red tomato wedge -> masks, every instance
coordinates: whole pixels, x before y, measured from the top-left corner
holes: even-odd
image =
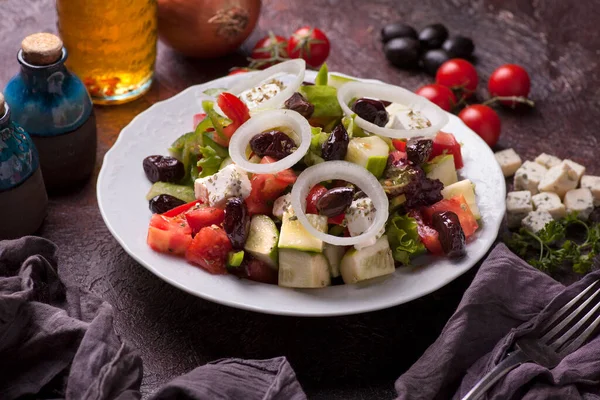
[[[457,214],[460,224],[467,239],[474,234],[478,228],[478,224],[466,201],[465,200],[463,195],[459,195],[451,198],[442,200],[435,204],[422,210],[426,221],[430,221],[433,213],[440,211],[451,211]]]
[[[444,255],[439,238],[439,233],[433,228],[429,226],[424,223],[423,218],[420,212],[416,210],[413,210],[408,213],[408,216],[415,219],[417,223],[417,230],[421,241],[425,246],[430,253],[437,255]]]
[[[184,216],[180,215],[172,218],[164,215],[154,214],[150,221],[150,225],[148,229],[147,243],[155,251],[169,254],[180,255],[185,254],[188,247],[192,241],[192,231]]]
[[[228,253],[233,249],[225,231],[220,227],[214,226],[205,227],[200,230],[192,240],[185,254],[186,259],[191,263],[199,266],[212,274],[226,274],[226,262]]]
[[[463,167],[463,162],[460,143],[456,139],[453,134],[449,133],[445,133],[440,131],[434,139],[432,151],[430,159],[443,154],[452,154],[454,157],[455,168],[459,169]]]
[[[232,136],[239,127],[250,118],[248,107],[236,96],[227,92],[222,92],[217,98],[217,104],[229,119],[232,121],[231,124],[224,128],[223,131],[225,138],[219,135],[214,135],[214,141],[226,147],[229,145],[229,141]]]
[[[219,225],[223,223],[225,216],[224,210],[218,208],[212,207],[198,207],[200,208],[193,209],[185,213],[185,217],[192,231],[193,236],[203,228],[212,225]]]
[[[248,210],[251,215],[258,214],[270,214],[272,210],[272,202],[286,190],[288,186],[296,181],[297,176],[290,168],[273,174],[256,174],[252,176],[251,181],[252,190],[249,197],[245,200]],[[271,163],[278,160],[265,156],[261,161],[262,164]]]
[[[306,213],[314,214],[318,214],[318,210],[316,205],[318,201],[328,190],[325,186],[318,184],[313,186],[309,192],[307,196],[306,203]]]
[[[206,113],[198,113],[193,116],[193,129],[195,130],[199,123],[205,119],[207,115]]]
[[[406,141],[398,139],[392,139],[392,144],[396,150],[403,152],[406,152]]]
[[[174,208],[162,214],[163,216],[168,217],[174,217],[187,211],[197,205],[202,204],[202,200],[196,200],[191,202],[190,202]]]

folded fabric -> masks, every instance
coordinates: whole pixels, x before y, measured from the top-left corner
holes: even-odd
[[[529,265],[515,255],[503,244],[498,244],[482,265],[454,314],[444,328],[440,336],[408,371],[397,379],[395,384],[399,399],[460,399],[472,388],[479,379],[493,368],[510,348],[515,339],[535,330],[545,320],[600,276],[600,271],[594,272],[567,288]],[[487,393],[487,399],[583,399],[600,398],[600,368],[600,337],[595,337],[577,351],[563,359],[558,366],[550,370],[533,363],[526,363],[513,370]]]
[[[57,273],[56,245],[46,240],[36,237],[26,237],[12,241],[0,241],[0,399],[9,400],[28,395],[38,399],[51,398],[110,400],[141,399],[140,388],[142,377],[142,362],[135,350],[120,340],[113,328],[113,310],[110,305],[89,292],[73,287],[65,287],[58,276],[64,272]],[[221,399],[302,400],[306,397],[291,367],[284,357],[267,360],[244,360],[234,359],[222,360],[202,366],[168,383],[153,396],[153,400],[185,399],[206,400]]]

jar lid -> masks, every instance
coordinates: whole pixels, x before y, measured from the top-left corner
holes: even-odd
[[[38,33],[27,36],[22,42],[21,46],[23,53],[23,57],[25,61],[31,64],[40,66],[53,64],[61,58],[63,45],[61,39],[55,35],[48,33]]]

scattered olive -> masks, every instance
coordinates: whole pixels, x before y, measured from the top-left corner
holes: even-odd
[[[343,160],[346,155],[349,143],[349,136],[347,132],[342,123],[339,123],[333,130],[327,140],[322,144],[322,148],[321,152],[322,157],[325,161],[338,160]]]
[[[419,40],[421,44],[424,49],[436,49],[441,47],[443,43],[448,37],[448,30],[444,25],[437,23],[438,24],[433,24],[426,27],[419,33]]]
[[[246,205],[244,201],[237,197],[233,197],[227,200],[225,211],[225,216],[223,224],[223,227],[234,249],[241,249],[243,248],[248,236],[250,223],[249,217]]]
[[[154,197],[149,201],[149,207],[153,214],[154,213],[161,214],[172,209],[181,205],[185,204],[185,202],[173,196],[166,194],[162,194]]]
[[[278,130],[272,130],[255,135],[250,141],[250,146],[253,152],[260,157],[267,156],[272,157],[278,160],[285,158],[293,152],[296,148],[295,142],[286,134]]]
[[[452,58],[470,58],[474,50],[474,45],[473,41],[469,38],[459,35],[447,39],[443,44],[442,47],[448,54]]]
[[[430,50],[424,53],[422,57],[422,62],[423,68],[425,72],[432,76],[435,76],[438,69],[444,62],[448,61],[451,57],[444,50],[440,49],[433,49],[435,50]]]
[[[352,105],[352,109],[357,115],[365,120],[382,127],[386,125],[388,121],[389,117],[384,105],[381,101],[374,99],[360,98]]]
[[[420,45],[418,40],[406,37],[404,38],[398,38],[392,39],[385,44],[384,49],[386,57],[391,64],[401,68],[408,68],[417,67],[420,53]]]
[[[157,155],[147,156],[143,161],[143,169],[148,179],[153,183],[158,181],[169,182],[176,182],[182,179],[185,175],[184,166],[180,161],[172,157]]]
[[[441,245],[444,252],[449,258],[458,258],[463,256],[466,254],[465,247],[465,236],[458,217],[457,214],[451,211],[446,211],[442,212],[437,212],[432,215],[432,225],[438,232]]]
[[[431,154],[433,146],[433,140],[428,138],[420,137],[413,137],[408,140],[406,146],[407,159],[416,165],[422,164],[428,160]]]
[[[316,207],[320,215],[324,215],[328,217],[334,217],[343,213],[352,202],[354,197],[354,188],[350,187],[337,187],[329,190],[322,196],[321,196],[317,202]]]
[[[385,25],[381,30],[381,40],[385,43],[392,39],[397,38],[401,38],[406,37],[414,39],[417,39],[418,37],[416,30],[412,27],[408,25],[404,24],[400,22],[396,22]]]
[[[299,93],[295,92],[284,104],[285,108],[295,111],[299,113],[308,120],[311,117],[314,111],[314,105],[307,101],[307,99]]]

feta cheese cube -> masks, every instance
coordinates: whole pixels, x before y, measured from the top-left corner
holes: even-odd
[[[527,191],[516,191],[507,193],[506,203],[507,219],[509,228],[515,228],[520,226],[522,221],[533,209],[531,201],[532,201],[531,192]]]
[[[576,172],[577,176],[577,181],[579,181],[583,175],[584,175],[586,170],[585,166],[584,166],[573,161],[568,159],[566,159],[562,161],[573,169]]]
[[[535,158],[535,162],[549,169],[561,163],[563,161],[557,157],[544,153],[542,153]]]
[[[568,213],[577,212],[580,219],[586,220],[589,216],[593,210],[593,197],[591,191],[587,188],[581,188],[579,189],[575,189],[568,191],[565,195],[564,202],[567,212]]]
[[[589,188],[594,198],[594,206],[600,206],[600,176],[585,175],[581,177],[581,188]]]
[[[274,201],[273,206],[272,215],[281,220],[283,219],[283,215],[285,211],[291,210],[291,194],[289,193],[278,198]]]
[[[244,199],[250,195],[251,189],[251,183],[246,172],[234,164],[231,164],[211,176],[196,179],[194,186],[196,198],[213,207],[224,207],[227,199],[231,197],[240,197]]]
[[[500,166],[505,177],[509,177],[515,174],[515,172],[522,166],[522,161],[519,155],[511,148],[509,149],[503,150],[495,153],[495,157],[497,161]]]
[[[566,209],[560,198],[557,194],[550,192],[543,192],[532,196],[532,200],[535,210],[541,210],[546,211],[550,213],[554,219],[560,219],[566,217]]]
[[[357,236],[365,232],[372,224],[375,218],[376,211],[372,201],[370,198],[361,198],[353,201],[346,211],[346,221],[348,230],[351,236]],[[355,248],[359,250],[374,244],[385,232],[385,228],[382,228],[375,238],[371,238],[371,240],[355,245]]]
[[[538,186],[547,172],[548,170],[543,166],[534,162],[529,161],[525,161],[522,165],[516,172],[514,178],[514,190],[517,191],[527,190],[534,194],[538,193]]]
[[[522,226],[526,229],[534,233],[536,233],[543,229],[547,223],[553,221],[552,215],[548,211],[538,210],[536,211],[532,211],[524,218],[522,222]]]
[[[559,195],[559,197],[563,198],[566,192],[577,187],[578,178],[576,171],[571,168],[567,163],[561,162],[560,164],[550,168],[538,186],[539,192],[553,192]]]

